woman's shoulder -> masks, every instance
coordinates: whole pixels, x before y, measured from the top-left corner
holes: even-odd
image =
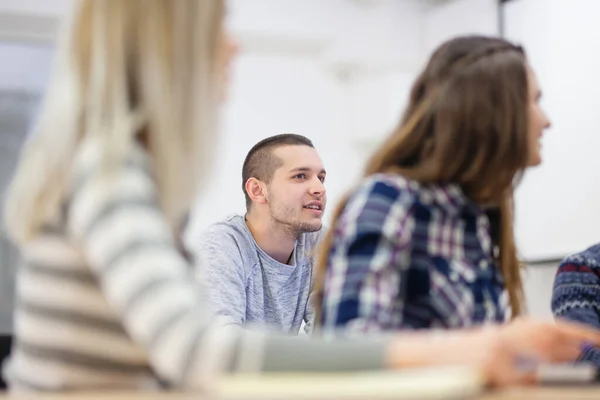
[[[419,182],[416,181],[399,174],[389,173],[378,173],[363,179],[352,193],[351,197],[354,198],[363,196],[370,197],[376,197],[391,201],[406,200],[415,200],[422,188]]]
[[[574,253],[564,258],[560,264],[560,268],[571,266],[576,267],[582,267],[592,269],[600,273],[600,243],[592,246],[580,252]]]
[[[384,223],[388,218],[392,217],[396,219],[403,218],[403,215],[408,215],[415,204],[419,199],[419,192],[420,186],[417,182],[406,178],[400,175],[388,173],[379,173],[365,178],[351,191],[341,216],[342,221],[357,221],[360,225],[362,221],[371,225]]]

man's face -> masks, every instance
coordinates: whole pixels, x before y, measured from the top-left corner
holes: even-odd
[[[315,149],[304,145],[289,145],[273,149],[273,155],[281,160],[283,164],[275,170],[271,181],[267,186],[267,200],[272,220],[297,234],[305,232],[312,232],[320,230],[322,226],[322,218],[326,204],[326,191],[324,185],[326,173],[321,160]]]

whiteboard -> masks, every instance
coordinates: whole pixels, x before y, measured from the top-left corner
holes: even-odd
[[[530,62],[537,74],[543,93],[542,104],[554,125],[547,131],[542,141],[543,165],[528,171],[516,194],[516,225],[517,243],[522,257],[527,260],[538,260],[560,258],[570,253],[583,250],[590,245],[600,241],[600,97],[600,26],[597,22],[597,17],[600,13],[600,2],[587,0],[516,0],[503,5],[505,38],[524,45]]]

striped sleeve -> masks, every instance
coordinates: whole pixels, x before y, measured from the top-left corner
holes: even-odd
[[[583,252],[569,256],[559,266],[554,282],[551,307],[553,312],[556,317],[600,328],[600,244]],[[580,359],[600,366],[600,348],[587,348],[582,354]]]
[[[334,346],[318,342],[291,341],[283,337],[273,337],[257,332],[223,328],[212,316],[203,301],[202,290],[191,278],[191,269],[177,250],[168,225],[158,205],[156,187],[147,164],[134,160],[123,165],[109,185],[96,174],[93,165],[75,179],[67,213],[70,234],[80,245],[86,259],[97,278],[104,296],[119,315],[129,336],[145,350],[154,371],[174,387],[208,387],[219,373],[254,370],[304,370],[379,369],[383,367],[385,344],[377,342],[341,343]]]

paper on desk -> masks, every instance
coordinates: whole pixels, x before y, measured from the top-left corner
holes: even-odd
[[[405,399],[418,400],[441,399],[468,399],[482,391],[484,384],[479,373],[471,369],[459,367],[437,368],[417,369],[389,372],[325,373],[305,373],[283,374],[279,373],[238,375],[223,378],[217,386],[217,398],[221,400],[317,400],[339,399],[350,400],[357,399],[364,400],[391,399],[400,400]]]

